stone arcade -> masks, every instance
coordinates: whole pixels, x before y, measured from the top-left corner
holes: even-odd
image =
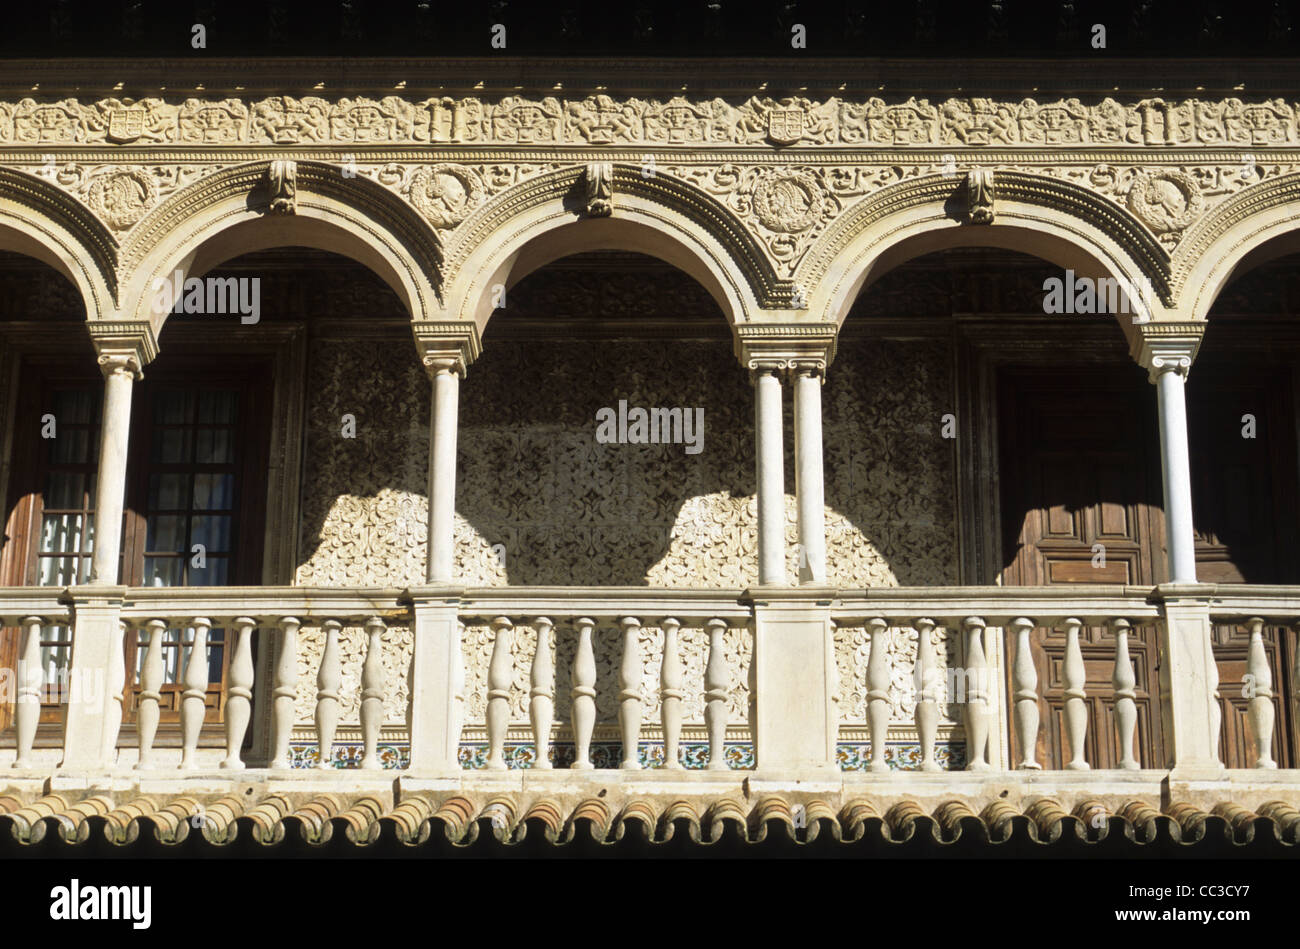
[[[341,89],[313,69],[211,60],[169,64],[164,90],[151,63],[62,64],[62,80],[0,86],[0,261],[7,289],[0,332],[0,483],[7,521],[0,580],[0,664],[15,670],[15,697],[0,712],[0,827],[29,842],[53,826],[74,841],[99,817],[109,837],[229,840],[239,822],[268,842],[296,815],[308,837],[474,838],[484,817],[503,840],[538,820],[551,840],[568,838],[583,818],[610,839],[636,820],[662,838],[680,817],[706,838],[731,821],[756,840],[771,821],[855,838],[877,817],[897,836],[930,814],[949,832],[974,814],[998,837],[1023,814],[1042,838],[1123,818],[1145,835],[1161,813],[1195,837],[1214,813],[1244,832],[1261,815],[1291,844],[1300,830],[1295,569],[1295,303],[1278,260],[1300,251],[1300,83],[1255,70],[1243,89],[1207,88],[1205,76],[1108,72],[1106,92],[1068,71],[1015,71],[978,96],[944,87],[932,65],[877,65],[872,81],[847,81],[832,67],[767,63],[693,70],[688,89],[670,64],[543,64],[529,86],[504,61],[465,89],[463,63],[424,64],[418,83],[391,62],[357,63]],[[701,450],[596,443],[597,410],[620,403],[700,411],[710,428]],[[153,307],[159,280],[260,278],[259,320],[196,318]],[[1138,314],[1066,320],[1043,315],[1042,279],[1065,275],[1134,288]],[[97,699],[59,701],[47,665],[105,677]],[[1224,440],[1247,412],[1260,417],[1262,454]],[[53,441],[32,427],[46,411],[60,420]],[[1247,497],[1240,519],[1215,498]]]

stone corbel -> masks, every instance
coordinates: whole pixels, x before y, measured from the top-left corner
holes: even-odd
[[[481,353],[481,343],[477,328],[472,323],[420,321],[412,324],[418,353],[430,377],[434,378],[439,372],[452,371],[461,377],[465,376],[468,367]]]
[[[612,162],[591,162],[586,167],[584,177],[586,195],[585,214],[591,217],[608,217],[612,215]]]
[[[104,376],[119,372],[129,373],[137,381],[143,378],[143,368],[157,356],[158,350],[156,335],[152,326],[149,322],[126,321],[103,322],[91,321],[86,325],[97,353],[97,361]]]
[[[995,194],[993,170],[985,168],[975,168],[968,173],[966,182],[967,215],[969,223],[977,225],[989,224],[993,222],[995,214],[994,200]]]
[[[1174,371],[1186,378],[1199,350],[1206,325],[1205,321],[1188,321],[1172,322],[1151,321],[1135,324],[1130,354],[1143,368],[1147,369],[1152,383],[1163,372]]]
[[[267,185],[269,197],[269,209],[272,214],[296,214],[296,162],[289,160],[276,160],[269,163],[267,171]]]
[[[753,323],[736,326],[736,353],[741,362],[750,372],[775,371],[785,375],[793,375],[802,372],[812,371],[824,380],[825,372],[835,355],[838,326],[831,324],[771,324]]]

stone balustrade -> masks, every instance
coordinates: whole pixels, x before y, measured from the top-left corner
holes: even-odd
[[[1104,737],[1119,771],[1138,771],[1143,760],[1130,638],[1139,627],[1159,630],[1166,744],[1179,749],[1180,701],[1218,715],[1217,672],[1201,686],[1179,677],[1179,642],[1169,603],[1197,598],[1205,622],[1248,630],[1246,713],[1260,771],[1274,770],[1279,701],[1294,702],[1269,668],[1264,627],[1288,629],[1300,615],[1300,588],[1198,584],[1175,587],[1002,588],[958,587],[785,592],[825,621],[827,689],[809,691],[810,667],[759,671],[767,641],[753,634],[764,597],[756,591],[534,588],[367,590],[280,588],[11,588],[0,590],[0,620],[21,630],[17,669],[6,677],[15,695],[13,728],[1,740],[14,773],[164,774],[283,773],[314,765],[323,781],[343,779],[337,757],[340,729],[359,736],[360,756],[350,761],[363,773],[394,767],[411,775],[450,776],[478,766],[487,772],[611,767],[676,773],[684,781],[738,769],[763,774],[781,764],[764,759],[764,728],[820,736],[819,724],[834,717],[845,673],[834,670],[834,630],[864,628],[868,646],[861,682],[848,683],[864,695],[871,758],[852,780],[899,777],[886,755],[892,729],[913,728],[920,745],[920,772],[945,771],[935,752],[941,729],[965,744],[965,770],[1002,773],[1058,771],[1083,788],[1088,786],[1089,690],[1080,643],[1082,630],[1103,627],[1113,648],[1109,716],[1116,733]],[[41,667],[42,629],[75,625],[84,597],[113,610],[117,631],[107,669],[83,670],[74,644],[71,673],[99,673],[107,686],[66,720],[64,754],[93,727],[100,757],[93,768],[75,768],[35,756],[45,674]],[[1061,761],[1039,760],[1045,697],[1030,647],[1034,629],[1063,631],[1066,643],[1059,664]],[[430,602],[452,611],[456,635],[447,670],[423,662],[420,610]],[[450,735],[458,760],[421,761],[414,752],[422,726]],[[171,683],[179,719],[162,749],[164,647],[176,648]],[[210,654],[228,649],[219,717],[211,714]],[[833,739],[843,728],[837,718],[826,750],[816,748],[817,775],[839,767]],[[412,735],[410,760],[380,754]],[[127,635],[139,645],[133,669],[122,660]],[[916,644],[903,654],[886,647],[900,635]],[[133,742],[121,741],[124,718],[131,718]],[[316,755],[302,754],[305,734],[315,739]],[[912,719],[898,721],[900,691]],[[1209,743],[1218,748],[1218,719]]]

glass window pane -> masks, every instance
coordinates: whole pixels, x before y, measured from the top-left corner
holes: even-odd
[[[237,393],[230,390],[204,390],[199,393],[198,404],[198,424],[232,424],[236,421],[237,411]]]
[[[210,645],[209,652],[209,683],[220,683],[222,679],[223,651],[223,646],[220,642]]]
[[[206,560],[206,565],[202,568],[190,566],[187,573],[187,584],[191,586],[223,586],[228,584],[228,576],[229,560],[225,557],[213,557],[209,556]]]
[[[89,428],[75,428],[64,425],[56,427],[56,435],[50,442],[50,460],[52,464],[83,464],[89,462],[91,441]]]
[[[184,425],[192,422],[193,392],[186,390],[163,390],[155,393],[154,410],[154,420],[156,424],[167,425]]]
[[[196,454],[195,461],[199,464],[228,464],[233,462],[233,442],[231,430],[223,428],[201,429],[196,431]]]
[[[182,473],[153,474],[150,479],[149,507],[150,511],[169,510],[188,510],[189,484],[189,475]]]
[[[227,510],[232,507],[234,479],[233,474],[195,474],[193,508],[199,510]]]
[[[186,515],[151,515],[148,519],[147,551],[158,553],[167,552],[182,553],[186,551]]]
[[[77,472],[56,472],[48,474],[43,497],[43,505],[46,510],[57,509],[82,509],[84,499],[85,475]]]
[[[88,579],[90,558],[68,557],[41,557],[38,562],[38,586],[71,586]]]
[[[208,553],[223,552],[229,552],[230,528],[231,516],[197,516],[193,518],[191,540],[192,544],[202,544]]]
[[[42,526],[39,553],[65,553],[78,552],[80,548],[83,514],[45,514],[42,518]]]
[[[143,585],[156,587],[181,586],[181,567],[183,562],[180,558],[150,557],[145,557],[144,568]]]
[[[54,413],[59,424],[91,424],[99,421],[95,417],[98,399],[95,389],[59,390],[53,393]]]
[[[157,463],[170,464],[189,463],[191,459],[192,430],[187,428],[163,428],[155,430],[153,442],[153,461]]]

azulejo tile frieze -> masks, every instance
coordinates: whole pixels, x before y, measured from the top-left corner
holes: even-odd
[[[1061,99],[1045,102],[981,97],[866,99],[752,96],[738,105],[719,97],[621,98],[595,94],[571,97],[506,96],[489,102],[477,97],[342,96],[278,95],[253,100],[149,97],[139,99],[107,98],[85,103],[75,98],[42,101],[31,97],[0,105],[0,143],[19,145],[399,145],[403,144],[598,145],[725,145],[898,147],[951,146],[1226,146],[1265,147],[1298,144],[1297,104],[1278,98],[1261,100],[1144,98],[1136,101]]]

